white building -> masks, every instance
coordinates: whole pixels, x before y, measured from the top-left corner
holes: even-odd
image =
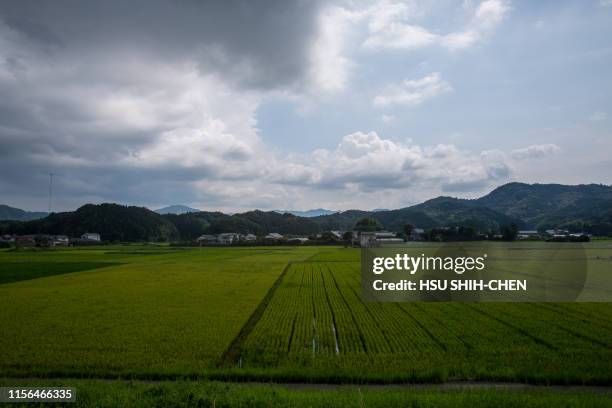
[[[207,243],[216,242],[216,237],[217,236],[213,235],[204,234],[197,238],[196,241],[202,244],[203,243]]]
[[[399,243],[405,241],[402,239],[397,237],[396,233],[385,231],[379,231],[377,232],[361,232],[359,242],[361,247],[374,247],[378,246],[383,243]]]
[[[386,242],[403,242],[403,239],[397,237],[396,233],[392,232],[382,231],[378,232],[375,232],[376,241],[381,243]]]
[[[237,233],[222,233],[217,236],[217,242],[221,244],[229,245],[239,240],[239,234]]]
[[[339,240],[342,240],[343,238],[343,232],[338,230],[332,230],[334,231],[330,231],[333,236]]]
[[[308,241],[309,241],[309,239],[304,237],[296,237],[288,239],[287,243],[297,243],[302,244]]]
[[[425,230],[421,228],[413,228],[412,230],[409,238],[414,241],[416,241],[423,240],[423,236],[425,232]]]
[[[98,233],[93,233],[85,232],[81,237],[81,239],[85,240],[96,241],[100,241],[101,239],[100,234]]]
[[[377,242],[376,241],[376,236],[374,232],[362,232],[359,236],[359,243],[361,247],[373,247],[378,246]]]
[[[283,235],[282,235],[278,233],[270,233],[263,237],[267,240],[271,240],[276,241],[282,240],[284,238]]]
[[[554,238],[560,238],[565,237],[569,235],[569,231],[568,230],[556,229],[550,229],[545,231],[548,235],[553,237]]]
[[[68,237],[64,235],[55,235],[51,241],[51,245],[54,246],[67,246],[71,243],[70,242]],[[98,242],[99,240],[99,234],[98,236]]]
[[[520,239],[536,238],[540,236],[539,232],[536,230],[519,230],[518,233],[517,237]]]
[[[257,237],[253,234],[245,234],[247,235],[243,235],[240,237],[242,241],[252,242],[257,240]]]

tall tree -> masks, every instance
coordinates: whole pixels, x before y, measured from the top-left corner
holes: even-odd
[[[379,231],[383,229],[381,224],[375,219],[367,217],[359,219],[355,225],[354,230],[362,232]]]

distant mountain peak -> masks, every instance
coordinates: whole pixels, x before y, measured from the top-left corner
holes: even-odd
[[[192,208],[184,205],[171,205],[155,210],[154,211],[159,214],[179,214],[177,215],[188,213],[196,212],[200,212],[202,210]]]
[[[338,212],[321,208],[317,209],[312,209],[303,211],[293,210],[274,210],[274,212],[281,213],[288,213],[296,216],[309,218],[314,217],[325,215],[330,215]]]
[[[17,208],[5,205],[0,204],[0,220],[28,221],[43,218],[49,214],[45,212],[35,212],[27,211]]]

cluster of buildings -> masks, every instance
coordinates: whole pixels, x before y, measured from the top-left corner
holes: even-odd
[[[349,241],[346,231],[334,230],[308,237],[286,236],[279,233],[271,233],[260,236],[236,233],[204,234],[195,240],[200,246],[207,245],[267,244],[281,243],[294,244],[304,244],[310,241],[317,243],[324,242],[334,242]],[[64,246],[94,244],[101,242],[101,237],[99,233],[86,232],[77,238],[70,238],[65,235],[33,234],[27,235],[0,235],[0,242],[18,246]],[[422,241],[425,236],[425,231],[420,228],[414,228],[408,236],[388,231],[378,231],[366,232],[350,231],[350,244],[355,247],[375,247],[385,244],[400,243],[406,241]],[[519,230],[517,236],[518,240],[576,240],[590,235],[582,233],[572,233],[564,229],[549,229],[545,231],[529,230]]]
[[[337,230],[321,233],[308,237],[285,236],[278,233],[271,233],[264,236],[257,236],[252,234],[224,233],[213,235],[202,235],[196,241],[201,245],[229,245],[242,243],[246,244],[285,243],[296,244],[338,242],[350,242],[353,247],[376,247],[386,244],[401,243],[407,241],[422,241],[426,239],[426,231],[421,228],[413,228],[409,236],[388,231],[350,231],[350,239],[346,231]],[[571,233],[567,230],[559,229],[550,229],[545,231],[529,230],[518,231],[517,238],[524,240],[528,239],[547,240],[576,240],[588,235],[580,233]],[[492,238],[480,233],[479,239],[490,239]],[[503,239],[502,235],[498,234],[493,239]],[[437,228],[442,231],[448,228]]]
[[[587,236],[588,238],[591,234],[579,233],[571,233],[567,230],[563,229],[548,229],[542,232],[535,230],[522,230],[518,231],[517,238],[522,240],[529,239],[558,239],[579,238]]]
[[[272,233],[262,236],[257,236],[253,234],[223,233],[214,235],[208,234],[202,235],[195,240],[200,246],[209,245],[261,244],[272,243],[304,244],[310,242],[316,243],[349,241],[354,247],[373,247],[378,246],[384,243],[394,243],[405,242],[404,238],[399,237],[396,233],[387,231],[363,232],[351,231],[350,239],[347,240],[346,231],[333,230],[321,233],[309,237],[287,236],[277,233]],[[414,240],[422,240],[424,230],[420,229],[415,229],[409,239]]]
[[[229,245],[240,242],[253,242],[257,240],[256,236],[252,234],[226,233],[222,233],[215,235],[209,234],[205,234],[200,236],[196,240],[200,245],[207,244],[212,244]]]
[[[210,234],[203,234],[195,240],[201,245],[230,245],[240,243],[272,242],[278,242],[301,243],[308,241],[308,238],[296,237],[292,238],[286,237],[278,233],[270,233],[264,236],[259,237],[253,234],[247,234],[233,233],[222,233],[214,235]]]
[[[73,245],[97,243],[101,242],[101,238],[100,234],[87,232],[87,233],[82,234],[80,238],[70,238],[65,235],[39,234],[15,235],[4,235],[0,236],[0,242],[2,242],[18,246],[69,246]]]
[[[425,231],[420,228],[414,228],[411,232],[409,236],[400,236],[393,232],[384,231],[353,233],[353,238],[352,240],[353,246],[366,247],[376,247],[382,244],[387,244],[400,243],[406,241],[421,241],[425,239]],[[518,231],[517,239],[524,240],[530,239],[535,240],[560,241],[588,241],[591,234],[581,233],[571,233],[567,230],[563,229],[549,229],[544,231],[530,230],[526,230]],[[501,239],[503,235],[494,235],[493,239]],[[479,237],[487,239],[482,233]],[[443,230],[445,228],[438,228]]]
[[[376,247],[385,244],[402,243],[406,241],[420,241],[424,240],[425,230],[420,228],[413,228],[408,236],[403,235],[401,236],[394,232],[385,231],[365,232],[353,232],[353,246],[366,247]]]

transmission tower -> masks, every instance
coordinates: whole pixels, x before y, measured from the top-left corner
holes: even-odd
[[[52,208],[52,195],[53,179],[54,173],[49,173],[49,188],[48,207],[48,212],[50,215]]]

